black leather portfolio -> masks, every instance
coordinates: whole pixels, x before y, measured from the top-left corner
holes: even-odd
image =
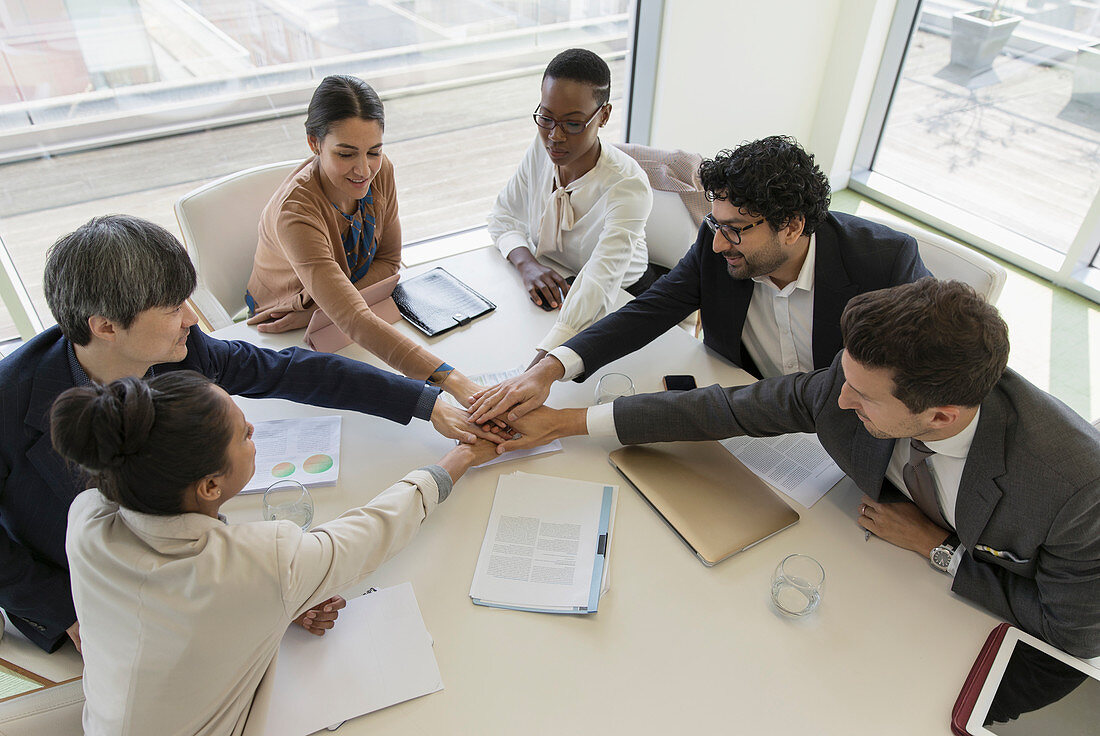
[[[416,277],[402,280],[394,289],[392,296],[399,310],[405,318],[429,337],[437,335],[464,324],[495,309],[495,305],[441,267],[437,267]]]

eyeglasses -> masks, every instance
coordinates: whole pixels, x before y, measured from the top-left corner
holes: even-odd
[[[761,218],[755,222],[741,227],[720,223],[715,219],[712,213],[704,216],[704,221],[711,231],[716,234],[720,231],[729,243],[735,246],[740,244],[742,233],[765,222],[766,218]]]
[[[539,113],[540,105],[536,109],[533,116],[536,125],[543,129],[552,131],[556,127],[560,127],[564,133],[571,135],[575,135],[584,131],[603,109],[607,105],[601,105],[586,122],[582,123],[578,121],[558,121],[553,118]]]

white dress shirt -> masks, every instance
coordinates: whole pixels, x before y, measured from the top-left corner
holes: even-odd
[[[290,521],[229,524],[198,512],[160,517],[118,507],[95,489],[82,492],[70,507],[66,547],[83,645],[85,706],[82,723],[87,734],[225,735],[262,734],[276,655],[285,630],[303,612],[361,580],[410,541],[422,522],[449,489],[435,479],[441,468],[415,470],[365,505],[304,533]]]
[[[779,289],[769,276],[754,277],[754,290],[748,308],[742,334],[742,341],[764,378],[813,370],[812,341],[814,273],[816,246],[816,234],[811,234],[805,260],[796,280]]]
[[[537,344],[537,348],[550,351],[608,313],[619,289],[633,284],[645,273],[649,260],[643,231],[652,206],[652,193],[646,174],[634,160],[614,146],[602,145],[598,160],[590,171],[564,187],[564,192],[557,193],[556,168],[537,134],[510,180],[498,196],[488,218],[488,231],[504,257],[521,246],[537,255],[548,257],[577,274],[551,331]],[[540,232],[555,232],[555,243],[541,242]],[[550,218],[544,230],[544,216]]]
[[[970,448],[977,429],[980,412],[980,407],[970,423],[959,433],[943,440],[924,442],[926,446],[934,452],[926,461],[934,481],[937,499],[945,521],[954,529],[956,525],[956,506],[961,479]],[[903,478],[903,469],[910,459],[910,439],[897,439],[885,476],[907,497],[913,500]],[[953,575],[961,561],[963,549],[960,545],[955,554],[948,572]]]
[[[766,276],[754,278],[754,291],[749,305],[742,336],[745,346],[764,378],[813,370],[812,343],[814,274],[816,254],[816,233],[810,236],[806,257],[797,279],[781,290]],[[565,371],[560,381],[571,381],[585,371],[582,358],[568,346],[559,346],[548,352],[562,363]]]

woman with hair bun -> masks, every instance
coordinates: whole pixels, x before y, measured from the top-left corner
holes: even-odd
[[[305,123],[307,142],[313,154],[285,180],[262,211],[254,266],[246,294],[251,323],[262,332],[282,332],[306,326],[314,310],[320,307],[347,336],[405,375],[440,386],[466,406],[477,385],[373,313],[358,291],[395,274],[400,267],[401,235],[393,165],[383,153],[384,108],[373,87],[353,76],[335,75],[326,77],[313,93]]]
[[[255,452],[251,426],[227,393],[198,373],[178,370],[146,381],[133,378],[69,389],[58,397],[51,411],[51,437],[56,451],[88,472],[97,486],[80,494],[70,507],[66,547],[84,654],[84,728],[87,733],[235,734],[263,732],[266,707],[252,707],[258,686],[270,669],[287,625],[317,608],[336,609],[344,604],[335,594],[357,583],[408,543],[428,514],[448,496],[453,484],[468,468],[495,456],[494,443],[459,444],[436,464],[413,471],[365,505],[305,533],[289,520],[228,525],[218,511],[253,476]],[[335,616],[313,623],[313,633],[323,633]]]

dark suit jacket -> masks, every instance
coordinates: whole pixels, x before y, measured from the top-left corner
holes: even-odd
[[[1008,621],[1076,656],[1100,656],[1100,434],[1075,412],[1008,369],[982,404],[976,431],[962,475],[955,512],[958,535],[966,549],[951,586],[956,593],[977,602]],[[613,406],[618,439],[625,443],[718,439],[734,436],[768,436],[796,432],[815,433],[840,468],[870,497],[879,498],[895,441],[872,438],[853,411],[839,409],[838,400],[844,378],[839,355],[831,367],[810,373],[775,377],[738,390],[713,386],[679,394],[656,394],[618,399]],[[1021,562],[998,558],[976,549],[978,544],[1013,553]]]
[[[0,363],[0,528],[0,606],[28,638],[47,651],[53,651],[66,639],[65,630],[76,620],[64,547],[67,512],[73,498],[87,487],[80,476],[53,450],[49,434],[49,411],[55,397],[75,384],[68,360],[68,344],[56,326],[38,335]],[[187,359],[179,363],[154,366],[152,374],[188,368],[206,375],[231,394],[253,397],[276,397],[319,406],[356,410],[407,425],[426,388],[423,382],[401,377],[353,360],[292,348],[279,352],[258,348],[247,343],[212,339],[193,326],[189,335]]]
[[[759,372],[742,345],[741,337],[755,281],[729,277],[725,260],[712,250],[713,234],[705,223],[700,227],[696,242],[672,271],[661,278],[643,294],[564,343],[582,358],[585,371],[575,380],[582,381],[599,368],[646,345],[695,311],[700,309],[705,345],[735,364],[758,376]],[[817,230],[814,282],[812,351],[814,368],[827,367],[841,348],[840,317],[849,299],[858,294],[911,282],[931,275],[920,259],[915,239],[890,228],[842,213],[830,213]]]

